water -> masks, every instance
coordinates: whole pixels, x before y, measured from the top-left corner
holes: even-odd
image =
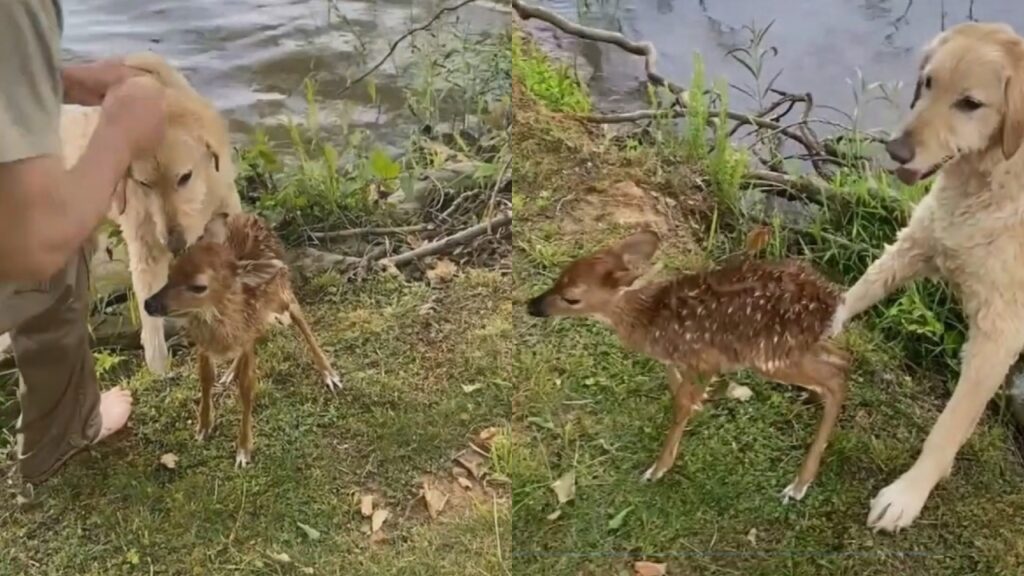
[[[794,92],[812,92],[816,102],[851,111],[855,104],[850,79],[856,84],[858,67],[867,82],[904,82],[893,104],[881,101],[861,105],[862,127],[889,127],[909,105],[921,47],[945,26],[966,21],[1004,21],[1024,33],[1024,2],[1005,0],[774,0],[770,2],[747,0],[540,0],[540,4],[583,24],[618,31],[631,38],[651,40],[659,50],[659,69],[664,75],[685,85],[690,79],[694,51],[702,53],[709,77],[721,77],[742,86],[751,80],[740,65],[725,56],[728,50],[746,45],[748,37],[742,26],[754,23],[759,27],[775,20],[766,42],[778,48],[778,56],[770,60],[765,80],[782,69],[776,88]],[[642,73],[642,61],[613,47],[571,42],[564,44],[594,69],[593,89],[607,107],[624,109],[637,106],[637,89]],[[748,110],[754,109],[749,99],[734,90],[731,103]],[[832,116],[823,110],[815,116]]]
[[[161,0],[138,2],[131,0],[64,0],[65,32],[63,40],[66,56],[71,60],[93,59],[144,50],[156,50],[185,72],[193,84],[222,110],[236,133],[248,133],[256,123],[279,127],[278,135],[286,117],[303,117],[306,106],[302,85],[305,78],[313,73],[319,84],[320,108],[329,126],[331,115],[351,114],[351,125],[371,129],[382,141],[401,137],[404,128],[401,113],[409,80],[401,76],[390,62],[374,75],[378,102],[372,102],[366,88],[354,88],[340,99],[335,96],[347,83],[347,78],[355,77],[385,54],[392,41],[413,26],[424,22],[446,3],[435,0]],[[483,3],[460,10],[461,28],[474,32],[508,18]],[[399,50],[399,59],[408,58],[407,50]]]

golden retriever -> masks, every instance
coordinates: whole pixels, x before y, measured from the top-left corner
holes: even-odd
[[[930,190],[914,210],[906,227],[847,293],[833,320],[833,332],[838,332],[845,322],[909,281],[922,276],[942,277],[955,288],[968,322],[968,337],[963,347],[961,374],[953,395],[930,432],[914,465],[872,499],[867,524],[877,530],[897,531],[914,523],[935,485],[951,473],[957,451],[966,442],[1024,345],[1024,154],[1019,152],[1024,136],[1024,40],[1005,24],[965,23],[939,34],[925,49],[910,114],[900,132],[886,146],[889,155],[900,165],[896,175],[908,184],[938,173]]]
[[[174,255],[197,240],[214,214],[241,212],[241,204],[234,181],[236,175],[226,122],[212,105],[193,89],[183,75],[155,53],[140,53],[127,56],[124,63],[154,76],[167,90],[168,129],[165,139],[152,157],[135,159],[112,204],[108,217],[119,225],[126,244],[132,281],[142,325],[142,342],[148,367],[157,374],[163,374],[168,366],[169,356],[165,338],[163,319],[150,317],[143,308],[144,301],[166,283],[170,263]],[[73,165],[83,151],[99,119],[99,109],[67,105],[63,107],[61,127],[64,161],[67,166]]]

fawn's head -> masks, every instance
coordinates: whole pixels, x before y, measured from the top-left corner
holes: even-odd
[[[615,244],[570,263],[562,272],[551,288],[528,302],[528,313],[538,317],[561,316],[587,316],[600,318],[606,313],[621,290],[630,287],[643,273],[661,243],[656,232],[644,230],[636,233]]]
[[[285,265],[279,259],[255,260],[237,260],[227,242],[227,215],[221,214],[213,218],[207,225],[201,238],[173,262],[170,268],[166,285],[145,301],[145,310],[151,316],[183,316],[191,314],[201,314],[215,316],[221,304],[232,295],[239,294],[244,286],[260,286],[274,278]]]

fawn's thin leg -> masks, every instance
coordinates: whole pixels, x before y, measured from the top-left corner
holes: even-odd
[[[240,428],[237,442],[236,467],[246,467],[251,461],[253,446],[252,414],[256,384],[255,365],[255,351],[251,346],[239,356],[236,377],[238,385],[240,402],[242,411]]]
[[[207,439],[213,427],[213,408],[211,394],[215,379],[215,367],[211,357],[204,353],[199,353],[198,357],[199,373],[199,377],[201,388],[201,394],[197,427],[197,437],[200,442]]]
[[[817,348],[795,366],[782,368],[764,375],[772,379],[809,389],[819,396],[823,403],[823,414],[817,432],[806,454],[800,469],[794,481],[782,491],[782,495],[785,503],[791,498],[798,501],[803,498],[809,486],[817,476],[823,454],[834,430],[846,395],[845,367],[835,358],[830,358],[824,350]]]
[[[332,367],[330,362],[324,353],[315,336],[311,330],[297,301],[292,296],[289,303],[288,313],[293,323],[306,343],[314,363],[322,375],[324,382],[331,391],[335,392],[340,389],[342,385],[339,375]]]
[[[673,423],[666,435],[661,452],[655,463],[643,475],[643,481],[655,481],[661,478],[673,465],[677,456],[679,444],[689,418],[694,410],[699,408],[703,398],[704,388],[703,380],[697,378],[692,374],[683,375],[677,367],[669,367],[667,376],[668,384],[673,396]]]

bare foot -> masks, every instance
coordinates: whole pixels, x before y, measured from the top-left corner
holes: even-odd
[[[101,431],[95,442],[99,442],[123,428],[126,423],[131,412],[133,399],[130,391],[124,390],[119,387],[115,387],[102,393],[100,400]]]

